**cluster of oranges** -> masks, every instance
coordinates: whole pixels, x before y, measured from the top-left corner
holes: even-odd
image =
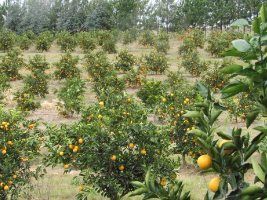
[[[147,155],[147,150],[144,148],[143,147],[140,151],[140,154],[144,156]],[[128,146],[129,149],[133,150],[136,146],[137,145],[133,143],[129,143]],[[110,158],[111,161],[115,162],[117,160],[117,156],[115,155],[111,155]],[[118,169],[121,171],[124,171],[125,170],[125,166],[124,165],[120,165]]]
[[[11,125],[7,122],[2,122],[0,128],[6,131],[9,130],[9,125]]]
[[[68,145],[68,147],[73,153],[77,153],[80,149],[80,146],[78,145],[82,145],[84,143],[84,139],[83,138],[79,138],[77,142],[79,143],[77,145],[71,144]],[[60,155],[58,156],[62,156],[61,157],[65,155],[64,151],[60,151],[58,154]],[[69,164],[65,164],[63,167],[64,169],[68,169],[70,165]]]
[[[212,157],[208,155],[203,155],[198,158],[197,163],[200,168],[200,169],[205,170],[210,169],[208,168],[212,167]],[[208,184],[208,188],[213,192],[217,192],[219,188],[221,179],[219,178],[221,177],[216,177],[212,179],[211,180]]]
[[[18,177],[16,176],[18,175],[14,174],[11,179],[7,180],[6,183],[1,181],[0,182],[0,189],[1,187],[4,191],[8,191],[13,184],[13,181],[11,180],[14,180]]]
[[[190,103],[190,99],[188,98],[186,98],[183,103],[185,104],[189,104]]]

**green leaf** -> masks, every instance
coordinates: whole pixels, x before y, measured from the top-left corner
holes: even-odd
[[[254,32],[258,34],[260,34],[260,26],[261,22],[260,18],[257,17],[257,19],[256,17],[252,23],[252,27]]]
[[[139,188],[135,190],[136,191],[131,192],[129,196],[131,197],[134,196],[138,196],[148,191],[147,190],[146,188]]]
[[[197,88],[200,94],[204,97],[208,99],[211,99],[211,93],[210,89],[203,84],[199,82],[197,84]]]
[[[250,126],[255,120],[259,114],[261,112],[257,111],[253,111],[253,112],[248,113],[246,117],[246,126],[247,128],[250,127]]]
[[[256,137],[255,136],[251,142],[253,144],[258,144],[265,138],[266,134],[261,132],[262,133],[259,133]]]
[[[245,19],[239,19],[235,21],[229,26],[234,27],[240,27],[249,26],[249,24],[247,20]]]
[[[248,90],[248,86],[245,84],[241,82],[236,82],[238,83],[233,83],[228,85],[224,88],[223,88],[221,92],[222,92],[222,98],[227,98],[235,95],[241,92],[244,92]]]
[[[264,133],[267,134],[267,126],[260,126],[253,128],[256,130]]]
[[[243,70],[243,66],[235,64],[233,64],[228,66],[227,66],[220,69],[221,72],[225,74],[231,74],[241,72],[239,71]]]
[[[261,8],[259,13],[261,18],[261,21],[265,23],[267,22],[267,11],[266,4],[263,4]]]
[[[212,109],[211,114],[211,118],[210,123],[213,124],[221,114],[223,111],[222,110]]]
[[[265,181],[265,174],[264,172],[258,163],[254,160],[252,160],[252,164],[254,172],[259,179],[260,181],[264,183]]]
[[[198,111],[188,111],[182,116],[190,118],[198,118],[202,116],[200,112]]]
[[[136,187],[139,188],[139,187],[143,187],[144,185],[144,184],[138,181],[132,181],[131,184]]]
[[[145,179],[145,185],[148,186],[149,184],[151,173],[151,169],[149,168],[146,174]]]
[[[245,161],[250,158],[250,157],[254,152],[258,150],[258,145],[256,144],[251,144],[245,153],[244,158]]]
[[[260,186],[256,186],[252,185],[254,186],[250,186],[242,190],[241,195],[243,196],[247,196],[248,194],[248,196],[252,195],[257,194],[260,192],[261,193],[263,192],[262,188],[258,187]],[[247,199],[251,199],[250,197]]]
[[[249,51],[251,48],[250,44],[245,40],[243,39],[238,39],[233,41],[232,42],[232,43],[234,47],[235,48],[240,52],[244,52],[244,53]]]
[[[232,137],[229,135],[222,132],[217,132],[217,135],[223,139],[228,140],[232,140]]]
[[[232,48],[226,51],[221,55],[226,56],[238,57],[244,60],[250,60],[257,59],[257,56],[255,52],[254,51],[250,51],[245,53],[244,52],[240,52],[236,49],[234,48]]]
[[[198,129],[195,129],[188,132],[190,134],[194,134],[194,136],[195,136],[206,139],[207,138],[207,134],[204,132]]]
[[[262,153],[261,156],[261,166],[265,172],[266,174],[267,172],[267,154],[266,153]]]

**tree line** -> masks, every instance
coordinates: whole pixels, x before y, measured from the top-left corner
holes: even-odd
[[[217,28],[222,28],[226,27],[234,20],[240,18],[245,18],[250,21],[256,16],[260,6],[265,0],[5,0],[0,9],[0,26],[5,27],[19,34],[31,29],[37,34],[46,30],[55,31],[60,31],[65,30],[73,33],[82,31],[86,31],[99,29],[110,30],[112,29],[125,30],[132,28],[153,30],[164,29],[168,31],[177,31],[191,27],[208,28],[206,27]]]

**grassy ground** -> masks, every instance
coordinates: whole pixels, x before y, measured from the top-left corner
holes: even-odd
[[[28,190],[28,196],[22,196],[21,199],[56,200],[68,200],[75,199],[75,195],[78,191],[78,186],[72,185],[72,178],[79,173],[77,171],[70,174],[63,174],[63,171],[60,167],[55,169],[47,169],[47,173],[42,179],[32,182],[33,188]],[[28,118],[39,119],[44,122],[54,123],[58,124],[63,123],[68,123],[79,120],[79,115],[71,118],[65,118],[59,115],[56,108],[57,98],[54,92],[59,89],[62,84],[60,81],[52,80],[49,83],[49,94],[45,99],[41,99],[41,108],[31,114]],[[207,189],[206,185],[210,178],[215,175],[210,174],[206,175],[201,174],[192,164],[181,169],[179,173],[179,179],[184,180],[185,188],[192,191],[191,195],[193,200],[197,200],[202,199]],[[175,36],[170,40],[171,48],[167,55],[170,67],[169,70],[174,71],[180,70],[183,74],[191,83],[195,81],[191,76],[182,69],[177,68],[180,61],[178,55],[178,48],[181,43]],[[127,49],[136,56],[140,57],[153,49],[140,46],[137,42],[129,45],[125,46],[121,44],[118,45],[118,50]],[[50,73],[54,71],[53,63],[57,62],[62,54],[57,46],[53,45],[51,49],[47,52],[42,53],[51,65]],[[11,108],[15,106],[15,104],[12,99],[13,97],[13,93],[22,87],[22,81],[16,81],[12,83],[12,88],[7,92],[5,102],[7,107]],[[92,103],[95,99],[94,95],[90,89],[91,85],[87,82],[86,103]],[[36,54],[34,47],[23,53],[25,60],[27,60]],[[78,49],[72,54],[80,57],[79,68],[84,71],[82,64],[83,63],[82,59],[84,55],[82,54],[81,50]],[[95,200],[106,199],[97,194],[92,193],[90,200]],[[213,60],[208,53],[203,50],[200,50],[201,55],[206,59]],[[163,76],[156,76],[150,75],[149,78],[155,78],[163,80],[167,77]],[[114,54],[108,55],[112,61],[117,56]],[[128,93],[134,94],[136,90],[128,89]],[[20,72],[24,75],[28,73],[25,69]],[[82,73],[84,78],[86,79],[86,73]],[[222,122],[226,123],[225,118]],[[249,180],[253,178],[249,176]],[[223,127],[227,129],[230,127]],[[125,199],[129,199],[127,196]]]

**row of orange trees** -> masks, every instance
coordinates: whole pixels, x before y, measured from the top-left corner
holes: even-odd
[[[204,199],[265,199],[267,195],[267,157],[266,153],[261,153],[259,162],[251,157],[259,151],[259,146],[263,143],[267,133],[267,126],[263,120],[263,124],[256,123],[258,118],[261,122],[267,115],[267,66],[265,49],[266,45],[265,38],[267,34],[266,23],[267,25],[267,5],[263,5],[257,18],[252,23],[253,34],[248,40],[240,39],[234,40],[232,43],[233,48],[225,52],[224,55],[238,58],[238,64],[232,64],[221,68],[220,71],[225,75],[230,75],[229,83],[221,89],[219,94],[214,94],[210,88],[199,82],[197,86],[201,99],[194,104],[195,109],[186,112],[183,116],[192,120],[197,128],[187,131],[195,140],[204,153],[196,160],[201,170],[216,172],[215,176],[208,184],[209,190]],[[228,109],[221,104],[221,99],[229,98],[240,94],[245,93],[247,98],[251,94],[252,101],[256,103],[254,107],[245,113],[246,128],[233,128],[230,133],[225,132],[218,124],[222,113]],[[133,196],[143,194],[145,199],[153,198],[166,199],[189,199],[188,193],[182,193],[183,186],[181,182],[170,182],[167,187],[163,188],[155,181],[155,177],[151,178],[151,173],[149,170],[144,182],[131,182],[137,189],[130,195]],[[255,182],[260,184],[254,185],[246,181],[245,176],[251,168],[255,174]],[[239,20],[234,23],[241,26],[249,24],[244,20]],[[253,130],[247,129],[253,126]]]
[[[2,199],[7,199],[10,195],[13,200],[31,179],[42,175],[42,168],[32,169],[32,161],[40,155],[40,148],[43,144],[47,151],[44,156],[44,164],[55,166],[60,164],[67,174],[72,170],[79,170],[79,174],[75,179],[80,188],[77,199],[86,199],[89,193],[94,190],[112,199],[118,199],[130,192],[130,196],[143,195],[143,199],[157,198],[162,199],[190,199],[190,192],[183,192],[183,182],[176,180],[176,171],[179,166],[179,160],[177,154],[188,155],[195,159],[202,170],[212,171],[216,173],[210,183],[205,199],[264,199],[267,194],[267,159],[266,154],[262,153],[260,162],[254,160],[250,162],[251,157],[258,151],[267,133],[267,124],[258,124],[267,114],[267,64],[265,52],[267,29],[267,6],[264,5],[252,25],[254,33],[249,40],[237,39],[232,42],[233,49],[226,51],[225,56],[237,57],[239,63],[223,66],[219,69],[222,75],[229,75],[229,82],[219,90],[213,90],[201,83],[197,84],[197,90],[176,73],[170,73],[165,83],[158,81],[146,80],[137,94],[140,100],[125,93],[125,81],[118,76],[117,65],[112,65],[109,61],[106,54],[102,52],[88,54],[85,59],[88,73],[91,79],[97,102],[82,110],[82,117],[80,121],[69,125],[54,126],[48,125],[43,133],[37,129],[38,122],[26,120],[24,113],[0,109],[1,154],[0,159],[0,194]],[[245,112],[246,128],[235,128],[229,133],[217,127],[220,122],[220,116],[228,109],[220,100],[234,96],[245,93],[255,104],[249,112]],[[66,55],[58,65],[57,77],[67,78],[78,73],[75,68],[70,67],[78,63],[75,58]],[[35,57],[30,63],[32,77],[43,76],[47,67],[46,61],[39,57]],[[68,79],[67,85],[61,92],[62,98],[66,97],[66,93],[71,87],[75,91],[83,92],[84,84],[74,75],[74,79]],[[256,176],[255,182],[261,183],[253,186],[245,180],[245,176],[252,167]],[[79,103],[79,94],[73,92],[65,98],[77,97]],[[251,136],[249,128],[253,125],[255,136]],[[151,116],[158,120],[158,124],[151,121]],[[248,24],[242,20],[235,23]],[[8,86],[1,83],[1,87],[5,88]],[[22,93],[23,97],[27,99],[26,93]],[[126,53],[122,53],[119,57],[124,57]],[[127,57],[128,61],[132,61],[131,57]]]

